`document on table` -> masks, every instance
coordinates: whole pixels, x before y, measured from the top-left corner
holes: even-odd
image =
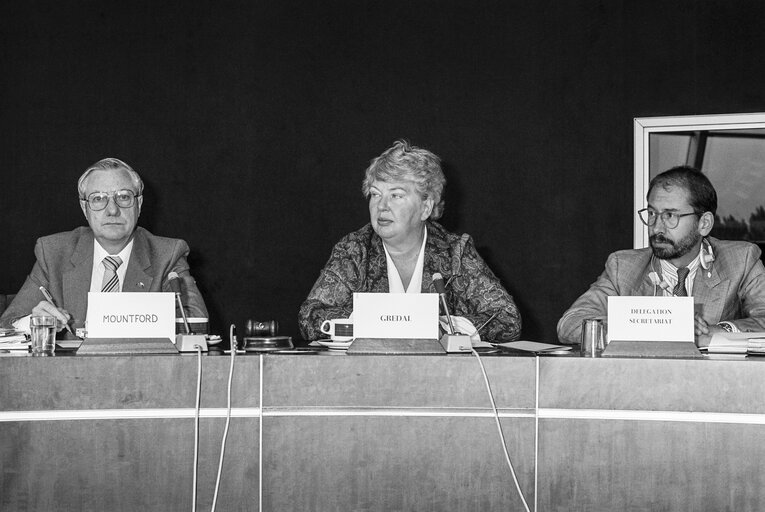
[[[746,332],[730,333],[726,332],[724,333],[715,333],[712,337],[708,349],[708,353],[737,353],[741,354],[745,353],[750,354],[765,355],[765,332]]]
[[[525,341],[521,340],[521,341],[508,342],[497,344],[497,346],[510,349],[529,352],[539,353],[543,353],[563,351],[569,351],[573,348],[571,346],[551,344],[531,341]]]
[[[29,346],[29,341],[23,332],[17,331],[14,329],[0,329],[0,350],[27,350]]]

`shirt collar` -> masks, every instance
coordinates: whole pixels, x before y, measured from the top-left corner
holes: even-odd
[[[101,264],[104,258],[108,256],[118,256],[122,261],[121,267],[127,268],[126,267],[131,254],[134,241],[134,238],[131,238],[130,242],[116,255],[109,254],[98,242],[95,238],[94,241],[94,265]]]
[[[424,234],[422,243],[419,252],[417,261],[414,272],[410,281],[408,288],[405,289],[401,278],[390,255],[384,242],[382,244],[385,252],[388,275],[388,284],[390,293],[420,293],[422,288],[422,283],[424,263],[424,250],[426,245],[428,234],[427,229],[424,229]]]
[[[667,260],[659,259],[662,272],[667,279],[668,277],[670,281],[677,282],[677,270],[678,268]],[[687,265],[689,272],[688,276],[693,276],[702,263],[702,257],[703,243],[698,253],[694,259]]]

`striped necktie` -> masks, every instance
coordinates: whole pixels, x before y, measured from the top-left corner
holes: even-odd
[[[685,284],[686,279],[689,273],[689,269],[686,267],[677,269],[677,275],[678,281],[673,291],[674,296],[684,297],[688,295]]]
[[[118,268],[122,263],[121,257],[116,256],[108,256],[102,260],[105,268],[101,291],[104,292],[119,292],[120,290],[119,278],[116,272]]]

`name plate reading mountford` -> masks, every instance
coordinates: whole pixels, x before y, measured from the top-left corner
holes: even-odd
[[[171,340],[175,340],[175,311],[174,294],[169,292],[146,292],[112,293],[88,292],[87,324],[87,338],[167,338]]]

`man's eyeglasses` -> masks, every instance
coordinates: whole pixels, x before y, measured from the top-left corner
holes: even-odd
[[[81,198],[81,200],[86,202],[92,211],[99,211],[106,208],[111,198],[116,205],[122,208],[131,208],[135,203],[136,197],[140,197],[140,194],[137,194],[131,190],[118,190],[110,194],[105,192],[94,192],[88,195],[87,198]]]
[[[686,216],[695,215],[701,215],[696,212],[684,213],[682,214],[670,211],[664,211],[659,213],[652,209],[648,208],[645,208],[637,212],[642,222],[648,226],[654,226],[656,223],[658,218],[661,218],[665,226],[669,229],[673,229],[677,227],[681,218]]]

